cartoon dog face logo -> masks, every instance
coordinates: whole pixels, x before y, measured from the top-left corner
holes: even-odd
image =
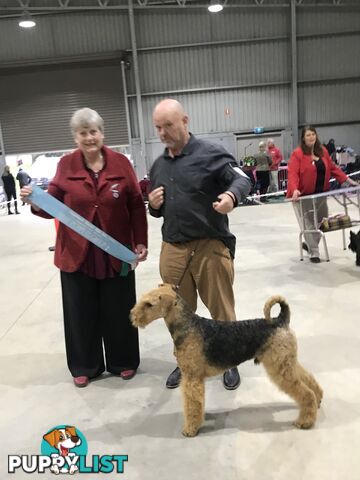
[[[77,434],[75,427],[69,426],[65,426],[64,428],[54,429],[43,436],[43,439],[52,447],[58,450],[59,454],[52,454],[52,457],[57,457],[61,456],[64,457],[68,457],[75,456],[75,454],[70,452],[71,449],[80,445],[81,444],[81,440]],[[56,465],[51,466],[51,471],[56,474],[63,473],[68,473],[72,474],[79,469],[76,465],[71,465],[69,470],[63,468],[61,469]]]

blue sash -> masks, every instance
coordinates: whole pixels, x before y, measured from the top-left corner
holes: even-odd
[[[109,254],[120,260],[129,264],[134,267],[138,256],[119,242],[88,221],[61,202],[46,192],[36,185],[31,185],[32,193],[28,198],[37,206],[73,230],[77,233],[91,242]]]

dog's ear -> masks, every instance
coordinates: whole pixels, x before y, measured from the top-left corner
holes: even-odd
[[[72,426],[66,426],[65,429],[66,432],[69,432],[72,437],[74,436],[78,436],[76,430],[76,428]]]
[[[56,430],[53,430],[43,436],[43,439],[48,442],[50,446],[54,447],[56,444]]]

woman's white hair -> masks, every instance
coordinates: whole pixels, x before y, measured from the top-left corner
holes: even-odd
[[[79,130],[83,128],[88,128],[91,126],[96,126],[104,134],[104,122],[102,118],[96,111],[86,107],[78,110],[74,113],[70,121],[70,125],[73,135]]]

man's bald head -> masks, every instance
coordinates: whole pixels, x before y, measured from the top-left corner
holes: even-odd
[[[186,116],[186,114],[180,102],[174,99],[172,99],[168,98],[161,101],[155,106],[153,114],[155,115],[162,114],[170,114],[182,116]]]
[[[176,155],[180,153],[189,140],[188,123],[188,117],[183,108],[180,102],[174,99],[165,99],[158,103],[154,109],[153,116],[154,125],[161,140],[168,148],[171,154]]]

